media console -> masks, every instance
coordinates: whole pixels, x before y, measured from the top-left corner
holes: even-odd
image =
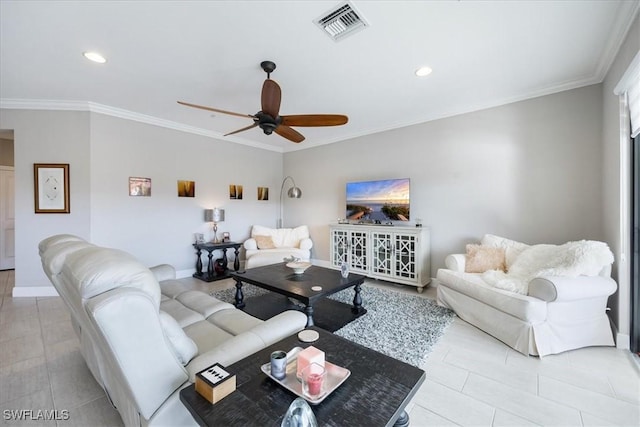
[[[330,224],[330,258],[331,267],[339,269],[343,262],[347,262],[351,271],[373,278],[415,286],[418,292],[422,292],[424,287],[431,281],[430,237],[428,228],[418,227],[354,224]]]

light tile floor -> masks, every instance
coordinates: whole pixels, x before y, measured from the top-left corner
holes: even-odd
[[[408,407],[412,426],[640,426],[640,377],[638,365],[631,353],[613,348],[588,348],[540,358],[523,356],[457,317],[434,350],[425,366],[428,378]],[[92,377],[79,352],[78,341],[70,324],[67,310],[60,297],[42,298],[12,298],[14,271],[0,271],[0,409],[2,413],[1,425],[121,426],[122,421]],[[189,278],[182,281],[197,289],[212,290],[233,286],[231,281],[208,283]],[[371,281],[374,286],[388,287],[418,295],[413,288]],[[58,421],[44,421],[38,410],[55,410]],[[32,414],[21,412],[28,419],[16,420],[10,418],[21,410],[33,410]],[[421,295],[427,298],[435,298],[435,289],[429,289]]]

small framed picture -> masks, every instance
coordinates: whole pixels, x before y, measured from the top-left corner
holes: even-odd
[[[223,232],[222,235],[222,241],[226,243],[229,242],[230,242],[230,233],[228,232]]]
[[[142,196],[151,197],[151,178],[135,177],[129,177],[129,196]]]
[[[204,236],[204,234],[202,233],[194,233],[194,239],[196,244],[201,244],[205,243]]]
[[[269,200],[269,188],[267,187],[258,187],[257,190],[257,199],[261,201],[264,201]]]
[[[244,186],[240,185],[231,184],[230,186],[229,184],[229,195],[230,199],[235,199],[239,200],[243,199],[243,187]]]
[[[195,182],[186,180],[178,180],[177,183],[178,197],[195,197]]]
[[[69,164],[34,164],[34,185],[35,213],[70,213],[69,176]]]

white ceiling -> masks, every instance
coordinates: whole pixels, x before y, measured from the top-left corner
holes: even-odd
[[[278,65],[271,77],[283,88],[281,114],[337,113],[349,115],[349,124],[340,127],[296,128],[308,138],[296,145],[275,134],[267,137],[257,128],[224,139],[278,151],[305,148],[601,82],[639,7],[639,0],[617,1],[351,1],[370,26],[341,41],[335,43],[312,22],[341,1],[0,1],[0,106],[10,108],[86,109],[217,137],[252,123],[250,119],[211,113],[178,105],[178,100],[254,115],[260,108],[260,89],[266,76],[259,65],[262,60],[272,60]],[[101,52],[109,60],[104,66],[89,62],[81,54],[89,49]],[[414,70],[424,64],[435,70],[426,78],[415,77]]]

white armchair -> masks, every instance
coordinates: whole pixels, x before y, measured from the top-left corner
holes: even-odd
[[[305,225],[294,228],[270,228],[258,225],[253,225],[251,233],[251,237],[244,242],[246,261],[245,268],[248,269],[270,264],[282,262],[285,257],[294,257],[308,261],[310,258],[310,250],[313,246],[312,240],[310,239],[308,227]]]

